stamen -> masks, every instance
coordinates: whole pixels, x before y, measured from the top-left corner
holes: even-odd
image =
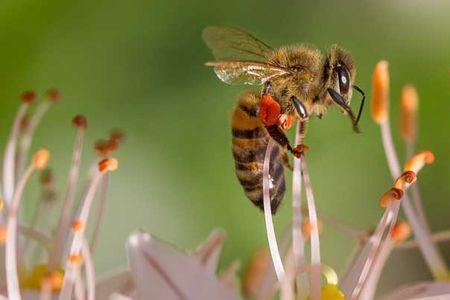
[[[414,86],[409,85],[402,88],[401,103],[401,122],[400,131],[403,138],[407,143],[411,143],[416,140],[417,132],[417,116],[416,116],[418,108],[418,97],[417,92]]]
[[[21,99],[22,103],[17,112],[14,121],[9,138],[8,139],[4,153],[3,168],[3,186],[4,199],[8,206],[11,201],[14,193],[15,183],[15,163],[16,147],[18,136],[20,132],[20,127],[23,119],[30,104],[35,100],[36,96],[34,92],[27,92],[21,95]]]
[[[292,243],[294,263],[296,269],[305,263],[304,252],[304,241],[301,230],[302,218],[302,204],[301,193],[302,185],[301,162],[302,157],[298,158],[294,157],[293,165],[292,194]],[[307,276],[303,273],[295,278],[296,279],[297,291],[300,292],[306,291],[307,287]],[[297,122],[295,144],[299,145],[303,144],[303,133],[305,129],[303,127],[306,123]]]
[[[380,61],[376,66],[373,73],[372,103],[372,116],[376,124],[380,124],[384,122],[388,119],[389,101],[389,80],[388,65],[387,61]]]
[[[312,300],[316,300],[321,299],[320,270],[321,262],[319,233],[318,230],[314,230],[311,234],[310,240],[311,254],[311,294]],[[304,182],[307,201],[309,215],[309,219],[315,228],[318,228],[317,224],[318,224],[314,197],[307,167],[305,157],[303,156],[301,161],[302,171]]]
[[[250,262],[245,271],[243,282],[243,288],[245,295],[251,298],[257,298],[259,294],[259,288],[261,287],[264,276],[267,269],[270,263],[270,259],[269,254],[266,249],[262,248],[253,253]]]
[[[394,179],[400,176],[401,171],[399,162],[392,138],[388,115],[388,104],[389,76],[386,62],[380,62],[376,67],[374,72],[373,111],[373,116],[376,123],[380,124],[383,145],[391,174]],[[435,278],[445,278],[447,275],[447,267],[442,255],[437,248],[435,244],[432,243],[428,226],[422,226],[424,218],[419,218],[417,213],[411,203],[407,194],[405,194],[401,204],[408,221],[410,223],[417,241],[420,243],[420,249],[429,267]],[[396,221],[400,205],[400,201],[392,202],[391,215],[392,222]],[[405,169],[417,173],[418,169],[412,168]]]
[[[52,103],[56,103],[58,101],[54,97],[50,98],[47,94],[48,101],[41,102],[27,122],[29,124],[23,124],[23,128],[22,130],[23,134],[20,145],[19,149],[19,153],[17,154],[18,160],[18,165],[17,169],[19,173],[23,172],[30,147],[32,142],[32,138],[36,129],[44,116],[50,107]],[[26,122],[25,118],[23,121]]]
[[[29,179],[35,170],[35,162],[29,166],[20,179],[18,183],[8,210],[8,212],[6,242],[5,256],[6,278],[8,298],[13,299],[21,299],[19,285],[17,266],[17,241],[18,219],[18,212],[25,187]],[[40,162],[36,164],[37,166],[41,166],[44,161],[46,162],[45,158],[46,154],[36,154],[34,158],[39,157],[39,159],[34,159]],[[39,153],[45,153],[43,152],[38,152]],[[48,161],[48,154],[47,159]]]
[[[280,283],[284,279],[285,273],[281,258],[279,251],[275,233],[273,224],[271,208],[270,202],[269,173],[270,155],[272,151],[274,144],[274,140],[270,139],[266,150],[264,162],[263,167],[263,199],[265,219],[266,228],[269,247],[271,254],[273,263],[278,280]]]
[[[81,208],[76,219],[80,221],[84,224],[86,224],[88,219],[91,207],[100,182],[107,171],[112,171],[116,169],[118,165],[118,160],[112,158],[102,160],[99,164],[99,171],[94,176],[88,189],[85,197],[81,203]],[[75,256],[79,256],[82,247],[84,236],[82,231],[73,232],[69,247],[69,258],[65,268],[66,272],[64,278],[64,283],[60,295],[60,299],[70,299],[72,292],[72,287],[74,283],[77,283],[77,275],[79,271],[71,262]],[[78,289],[76,285],[74,289]]]
[[[50,257],[49,265],[51,269],[60,264],[59,263],[62,258],[61,250],[62,251],[67,231],[70,221],[70,211],[71,211],[75,194],[78,178],[82,152],[84,141],[85,130],[87,127],[87,119],[82,115],[78,115],[73,118],[72,123],[78,130],[72,156],[68,182],[58,226],[58,230],[55,236],[54,248],[53,253]]]
[[[93,253],[97,245],[101,224],[103,220],[105,209],[106,199],[108,188],[108,174],[105,174],[105,176],[102,180],[101,186],[100,189],[98,202],[97,215],[95,219],[95,223],[93,231],[92,236],[90,247],[90,251]]]
[[[86,274],[87,290],[87,299],[90,300],[95,300],[95,271],[92,257],[86,238],[83,238],[82,250],[81,250],[84,258]]]

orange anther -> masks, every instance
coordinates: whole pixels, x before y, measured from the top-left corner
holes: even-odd
[[[281,108],[278,102],[269,94],[264,94],[261,99],[260,103],[259,112],[259,117],[263,124],[267,126],[275,125],[281,113]]]
[[[409,224],[405,222],[401,222],[395,224],[390,233],[391,238],[395,240],[396,241],[403,241],[407,239],[410,235],[411,233],[411,229]]]
[[[118,162],[116,159],[112,158],[109,158],[101,160],[98,165],[99,166],[99,170],[100,172],[109,171],[113,171],[117,169],[118,167]]]
[[[43,148],[39,150],[38,150],[34,156],[33,159],[33,163],[35,168],[39,170],[41,170],[45,168],[47,164],[50,157],[50,154],[48,150]]]
[[[69,254],[68,260],[71,264],[76,265],[81,265],[83,262],[83,257],[79,254],[71,254],[70,256]]]
[[[376,66],[373,73],[372,101],[372,117],[375,122],[379,124],[384,122],[388,119],[389,99],[389,80],[388,63],[385,61],[380,61]]]
[[[0,226],[0,244],[3,245],[6,243],[7,235],[7,230],[6,226]]]
[[[392,200],[400,200],[403,196],[404,193],[402,189],[399,189],[394,187],[390,189],[390,190],[383,194],[381,198],[380,199],[380,205],[384,208],[386,208]]]
[[[417,124],[416,117],[418,106],[418,96],[415,88],[411,85],[406,86],[402,89],[401,102],[401,124],[400,131],[403,138],[410,141],[415,139],[416,135],[416,130]]]
[[[29,104],[33,103],[36,99],[37,97],[35,92],[33,91],[27,91],[23,93],[22,93],[20,98],[23,103]]]
[[[74,220],[72,223],[72,230],[73,232],[77,232],[83,230],[84,226],[84,223],[80,220]]]
[[[425,151],[420,152],[412,157],[404,166],[404,170],[407,171],[412,171],[416,173],[418,173],[422,167],[426,164],[430,164],[434,162],[434,155],[431,151],[427,150],[423,150]]]
[[[115,129],[111,130],[109,138],[110,141],[117,141],[115,142],[120,143],[124,140],[125,136],[124,132],[122,130],[118,129]]]
[[[318,219],[318,223],[317,224],[313,224],[310,220],[305,220],[302,224],[301,228],[303,236],[306,238],[310,237],[312,233],[317,229],[320,235],[322,232],[322,228],[323,228],[322,224]]]
[[[394,186],[395,188],[403,190],[405,189],[405,185],[414,183],[417,179],[417,178],[416,174],[412,171],[406,171],[400,175],[396,180]]]
[[[48,99],[49,100],[56,103],[57,102],[60,100],[61,96],[61,94],[59,90],[55,88],[50,88],[50,89],[46,91],[46,96]]]
[[[73,118],[72,123],[76,128],[85,129],[87,128],[87,120],[85,116],[82,115],[78,115]]]

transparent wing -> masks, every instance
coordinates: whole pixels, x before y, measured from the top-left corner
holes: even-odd
[[[265,63],[248,61],[226,61],[222,62],[209,62],[205,64],[208,66],[214,67],[214,70],[219,79],[228,84],[239,84],[260,85],[275,77],[284,75],[289,73],[289,71],[283,68],[273,66]]]
[[[211,26],[203,29],[202,37],[209,48],[212,49],[214,57],[218,60],[250,60],[263,61],[273,49],[268,45],[242,30],[235,28],[223,26]]]

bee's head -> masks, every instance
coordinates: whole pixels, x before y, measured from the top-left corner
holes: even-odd
[[[349,53],[336,45],[333,45],[330,49],[327,56],[325,63],[324,70],[325,84],[326,88],[332,88],[337,92],[346,100],[346,104],[350,105],[352,94],[352,87],[355,81],[356,71],[355,65]]]
[[[361,89],[354,85],[356,74],[356,68],[353,60],[348,52],[334,44],[329,51],[324,65],[325,97],[336,104],[347,113],[352,121],[354,130],[358,131],[357,125],[362,111],[364,101],[364,94]],[[353,88],[354,88],[363,95],[363,98],[357,118],[350,107],[351,100],[353,92]]]

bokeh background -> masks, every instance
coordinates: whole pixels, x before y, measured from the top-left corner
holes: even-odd
[[[8,135],[21,91],[31,89],[41,92],[52,86],[60,87],[64,99],[52,109],[39,128],[33,147],[46,146],[52,151],[52,166],[56,172],[57,183],[62,192],[65,185],[75,132],[70,125],[73,114],[84,113],[89,119],[88,144],[83,160],[84,172],[95,157],[91,146],[97,138],[106,136],[110,128],[119,127],[127,131],[127,142],[118,154],[121,169],[112,175],[106,214],[96,255],[97,273],[101,274],[126,264],[124,245],[128,234],[139,227],[188,250],[205,238],[212,228],[222,227],[228,234],[221,265],[238,258],[245,265],[254,250],[266,245],[263,215],[248,202],[235,178],[230,147],[229,113],[236,97],[245,87],[230,87],[223,84],[202,64],[213,56],[201,40],[201,31],[205,26],[219,23],[244,28],[273,46],[301,42],[311,43],[324,50],[335,42],[350,50],[357,62],[358,70],[357,82],[369,95],[372,68],[379,59],[390,61],[393,132],[398,137],[398,100],[401,87],[409,82],[417,86],[420,97],[420,129],[419,148],[429,148],[436,153],[436,163],[419,175],[427,212],[434,231],[450,227],[450,146],[449,142],[450,84],[450,3],[446,1],[236,1],[152,1],[126,0],[113,1],[5,0],[0,3],[0,136],[3,145]],[[377,126],[371,122],[369,108],[364,113],[361,124],[363,135],[352,134],[348,120],[334,108],[321,120],[312,120],[307,138],[309,166],[319,210],[361,228],[372,228],[382,214],[377,197],[391,185]],[[381,283],[387,288],[408,280],[429,278],[421,256],[415,250],[393,254]],[[354,240],[326,226],[322,241],[323,261],[341,271],[354,246]],[[277,231],[281,233],[291,220],[290,192],[275,219]],[[36,204],[36,190],[30,188],[25,204],[29,216]],[[401,157],[404,150],[400,137],[395,139]],[[450,248],[442,247],[450,262]]]

